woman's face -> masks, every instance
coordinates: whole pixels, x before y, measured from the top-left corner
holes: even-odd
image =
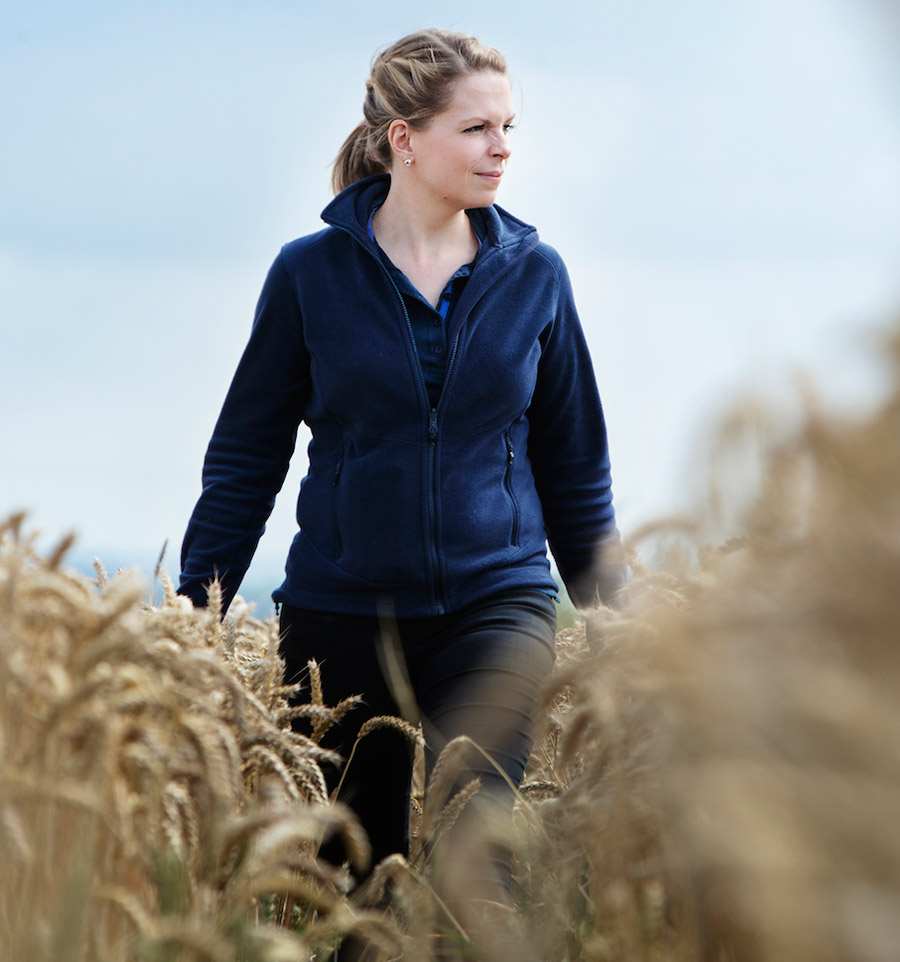
[[[503,74],[486,69],[466,76],[455,82],[449,106],[434,118],[425,130],[409,130],[409,148],[414,161],[409,171],[418,187],[426,190],[438,201],[456,210],[487,206],[493,203],[510,154],[509,134],[514,114],[509,82]]]

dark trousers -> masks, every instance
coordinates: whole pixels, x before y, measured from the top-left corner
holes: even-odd
[[[286,684],[304,679],[309,658],[321,665],[325,704],[331,706],[350,695],[362,695],[364,701],[323,737],[322,744],[348,758],[361,725],[373,716],[392,715],[423,723],[428,771],[445,744],[460,735],[470,736],[493,760],[497,767],[478,752],[469,752],[458,785],[476,775],[482,782],[477,798],[488,801],[496,810],[511,811],[515,793],[508,783],[519,786],[531,748],[534,715],[542,683],[547,679],[553,666],[556,617],[554,600],[538,589],[515,589],[498,594],[453,613],[434,617],[395,620],[283,607],[280,621]],[[339,798],[354,811],[371,841],[373,865],[392,853],[408,854],[410,798],[413,756],[409,743],[397,730],[378,729],[360,740],[341,784]],[[491,863],[502,888],[509,889],[509,856],[501,851]],[[325,772],[332,788],[338,784],[340,772]],[[341,860],[323,849],[324,857]],[[298,702],[309,696],[305,689]]]

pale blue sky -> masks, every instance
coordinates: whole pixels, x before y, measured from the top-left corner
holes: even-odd
[[[808,370],[837,410],[873,398],[879,380],[862,335],[896,316],[900,300],[900,130],[897,36],[876,0],[564,2],[414,3],[198,2],[12,1],[0,20],[3,149],[0,153],[0,383],[7,417],[1,428],[0,514],[24,506],[50,538],[75,527],[81,553],[146,566],[166,538],[171,569],[199,486],[202,453],[244,341],[263,274],[283,241],[319,228],[319,212],[329,198],[329,162],[360,114],[368,63],[378,48],[418,26],[460,28],[503,50],[510,63],[521,113],[509,173],[497,201],[537,228],[568,262],[608,415],[619,522],[626,536],[645,520],[680,510],[699,496],[704,432],[740,391],[759,390],[791,410],[793,371]],[[275,581],[293,530],[293,503],[303,467],[302,444],[257,559],[255,580]]]

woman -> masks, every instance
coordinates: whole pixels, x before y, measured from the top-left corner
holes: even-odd
[[[288,683],[300,678],[310,657],[322,663],[326,702],[361,693],[365,702],[332,731],[332,745],[348,755],[360,725],[370,716],[402,714],[404,698],[392,674],[384,671],[386,613],[432,754],[451,738],[468,734],[496,763],[475,752],[471,768],[482,780],[480,795],[507,811],[529,755],[536,692],[552,667],[556,592],[546,551],[547,538],[570,595],[582,608],[610,598],[621,583],[621,569],[603,563],[598,549],[616,540],[605,427],[593,372],[563,262],[531,227],[492,205],[509,159],[513,106],[503,57],[470,37],[430,29],[404,38],[375,58],[367,88],[363,121],[346,140],[334,165],[335,198],[323,212],[326,229],[285,245],[265,281],[251,334],[206,454],[203,491],[185,536],[180,591],[202,606],[211,580],[220,577],[227,605],[238,588],[285,476],[301,420],[311,428],[308,473],[302,483],[285,581],[277,591]],[[360,741],[340,788],[370,836],[375,861],[407,847],[411,756],[401,736],[387,728]],[[509,855],[500,850],[484,892],[509,890]]]

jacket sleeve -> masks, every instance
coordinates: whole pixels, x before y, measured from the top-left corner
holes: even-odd
[[[619,558],[619,539],[612,500],[611,475],[606,426],[590,355],[574,303],[572,287],[565,267],[557,255],[554,266],[557,272],[556,312],[542,336],[542,353],[534,396],[529,409],[529,455],[544,516],[549,545],[572,602],[581,609],[592,608],[598,600],[610,605],[625,582],[626,568]]]
[[[202,491],[187,528],[182,548],[179,593],[188,596],[197,607],[206,606],[209,583],[217,576],[222,583],[224,609],[230,604],[247,570],[288,469],[309,390],[309,357],[303,342],[302,321],[296,294],[281,252],[270,269],[258,301],[251,334],[231,384],[206,453],[202,477]]]

